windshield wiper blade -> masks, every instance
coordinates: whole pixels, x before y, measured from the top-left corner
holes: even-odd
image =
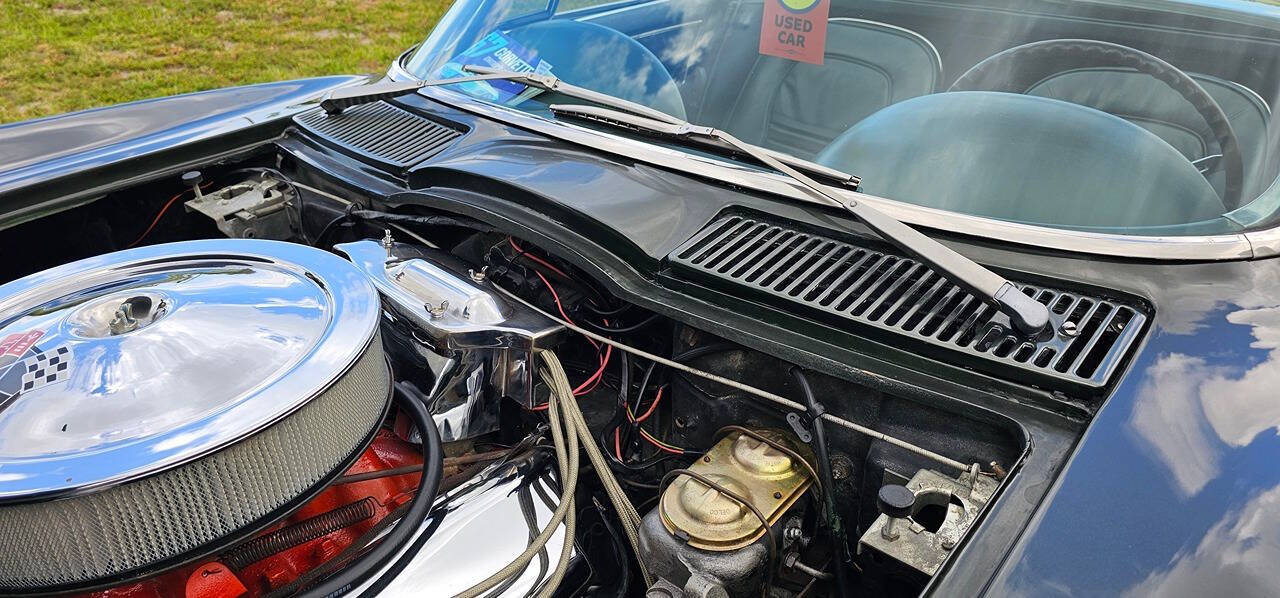
[[[479,65],[466,65],[462,69],[475,75],[443,79],[403,82],[385,81],[367,85],[336,89],[330,92],[319,104],[328,114],[337,114],[350,107],[411,94],[422,88],[479,81],[502,80],[516,82],[536,89],[558,93],[566,96],[647,117],[651,119],[670,124],[678,124],[684,121],[658,110],[627,100],[567,83],[550,74],[501,70]]]
[[[551,111],[558,116],[568,116],[623,127],[652,135],[701,143],[708,139],[730,146],[751,158],[792,178],[812,197],[820,203],[847,211],[877,234],[913,257],[929,265],[954,283],[980,298],[995,303],[1019,333],[1032,337],[1042,335],[1049,326],[1048,308],[1024,293],[1010,281],[905,224],[862,202],[838,198],[818,182],[791,166],[775,152],[742,141],[728,133],[714,128],[683,122],[658,121],[595,106],[569,105],[550,105]]]
[[[723,139],[718,135],[691,134],[696,130],[710,129],[706,127],[698,127],[684,121],[673,123],[656,123],[641,116],[629,114],[594,106],[553,104],[548,107],[554,113],[562,113],[569,116],[621,126],[642,133],[673,138],[679,138],[700,146],[741,154],[746,153],[738,146]],[[841,185],[856,189],[861,183],[860,177],[781,152],[752,145],[755,150],[766,153],[773,158],[787,165],[812,175],[835,181]]]

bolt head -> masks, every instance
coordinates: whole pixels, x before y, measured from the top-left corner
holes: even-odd
[[[852,462],[846,457],[842,455],[837,455],[831,458],[832,472],[832,476],[834,480],[843,480],[849,478],[852,472],[853,466]]]
[[[894,518],[890,517],[884,524],[881,529],[881,537],[887,541],[896,541],[900,536],[896,524],[898,520]]]

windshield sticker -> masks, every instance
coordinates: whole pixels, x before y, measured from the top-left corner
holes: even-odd
[[[472,46],[445,64],[440,71],[440,78],[453,78],[473,75],[462,68],[468,65],[477,65],[518,72],[534,72],[540,74],[551,74],[552,64],[538,58],[536,52],[527,48],[501,32],[496,31],[489,34]],[[497,103],[515,105],[540,91],[512,81],[494,80],[463,83],[457,84],[468,94]]]
[[[759,48],[761,54],[819,65],[823,64],[830,0],[765,0]]]

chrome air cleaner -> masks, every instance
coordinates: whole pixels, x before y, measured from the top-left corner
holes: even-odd
[[[266,525],[315,492],[355,458],[378,427],[389,404],[391,380],[377,333],[380,300],[372,284],[351,263],[323,251],[300,245],[260,240],[210,240],[158,245],[90,258],[0,285],[0,593],[75,589],[148,572],[211,552]]]

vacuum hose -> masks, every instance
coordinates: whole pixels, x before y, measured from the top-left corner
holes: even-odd
[[[306,596],[321,598],[335,598],[359,586],[362,578],[371,572],[380,571],[392,560],[419,527],[419,523],[426,519],[435,501],[443,475],[443,449],[441,436],[423,402],[415,397],[415,393],[407,391],[397,383],[394,394],[394,402],[409,417],[421,433],[424,462],[423,471],[416,494],[397,524],[378,544],[335,573],[308,589]],[[404,558],[411,558],[413,554],[407,554]]]

